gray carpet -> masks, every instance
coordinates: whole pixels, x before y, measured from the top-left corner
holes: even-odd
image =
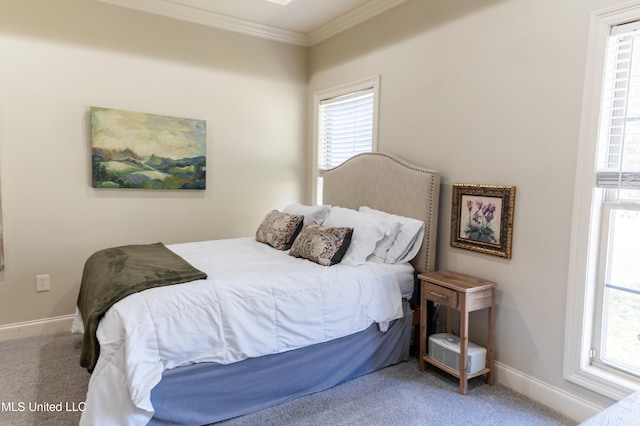
[[[381,370],[320,393],[301,398],[258,412],[224,422],[224,426],[249,425],[471,425],[576,425],[574,421],[500,385],[488,386],[479,378],[470,380],[468,395],[458,395],[458,382],[454,378],[430,366],[424,374],[418,371],[416,359]],[[79,366],[80,335],[62,334],[0,342],[0,425],[31,425],[64,426],[77,424],[80,417],[79,409],[83,403],[89,378],[88,373]]]

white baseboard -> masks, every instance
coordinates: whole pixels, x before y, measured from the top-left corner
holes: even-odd
[[[548,407],[565,415],[576,421],[582,422],[597,414],[605,408],[598,406],[575,395],[571,394],[525,374],[506,365],[496,362],[496,379],[498,383],[515,391],[522,394],[531,399],[541,403]]]
[[[74,318],[74,314],[56,317],[10,324],[0,326],[0,341],[51,334],[70,332]]]

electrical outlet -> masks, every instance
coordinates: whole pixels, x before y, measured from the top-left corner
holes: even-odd
[[[45,274],[41,275],[36,275],[36,291],[38,292],[49,291],[50,289],[50,278],[48,274]]]

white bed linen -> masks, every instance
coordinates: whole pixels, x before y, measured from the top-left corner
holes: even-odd
[[[325,267],[303,259],[295,258],[249,238],[168,245],[170,249],[207,274],[209,278],[188,283],[151,289],[129,296],[115,304],[102,318],[97,332],[101,353],[90,381],[81,425],[145,425],[154,413],[149,392],[160,381],[163,370],[198,362],[232,363],[248,358],[283,352],[345,336],[363,330],[376,321],[384,329],[390,320],[402,317],[401,288],[407,288],[406,278],[414,279],[410,264],[391,265],[368,262],[358,267],[339,265]]]

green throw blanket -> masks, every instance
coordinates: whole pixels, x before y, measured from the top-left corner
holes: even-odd
[[[131,294],[150,288],[182,283],[208,277],[205,273],[196,269],[183,259],[160,243],[144,245],[130,245],[105,249],[92,254],[85,263],[77,305],[82,316],[84,328],[80,365],[92,372],[96,365],[99,354],[99,345],[96,335],[98,323],[108,309],[116,302]]]

